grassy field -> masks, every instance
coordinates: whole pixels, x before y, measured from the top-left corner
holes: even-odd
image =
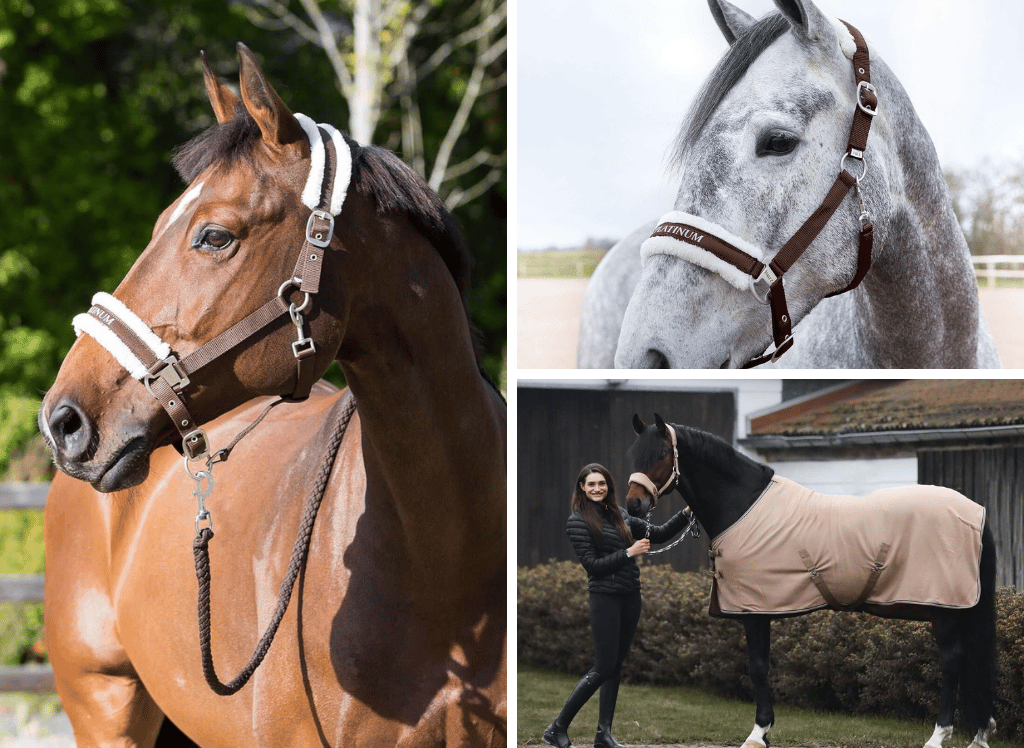
[[[720,698],[697,689],[622,685],[620,692],[613,733],[617,739],[629,745],[740,745],[753,726],[754,707],[751,703]],[[932,733],[933,725],[928,719],[917,723],[888,719],[824,713],[775,705],[776,725],[769,734],[772,746],[833,746],[837,748],[919,748]],[[541,737],[544,729],[552,720],[578,679],[571,676],[520,667],[518,671],[517,698],[517,746],[544,746]],[[589,746],[596,728],[598,699],[595,695],[576,718],[568,733],[578,746]],[[951,746],[965,746],[970,740],[958,732],[946,743]],[[991,748],[1011,748],[1014,744],[992,739]]]
[[[589,278],[607,251],[602,249],[583,249],[567,251],[521,252],[517,254],[517,278]]]

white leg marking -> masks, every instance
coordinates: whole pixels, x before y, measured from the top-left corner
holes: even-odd
[[[937,748],[942,748],[942,742],[952,734],[953,730],[953,726],[941,727],[937,724],[936,724],[934,732],[925,745],[926,747]]]
[[[989,748],[988,739],[995,730],[996,728],[996,721],[991,717],[988,726],[978,731],[978,732],[969,748]]]
[[[200,182],[197,186],[188,191],[181,199],[169,219],[168,225],[173,224],[184,212],[187,208],[189,204],[199,197],[203,188],[204,182]]]
[[[765,736],[771,728],[771,724],[766,727],[760,727],[755,724],[754,728],[744,743],[742,748],[766,748],[767,744]]]

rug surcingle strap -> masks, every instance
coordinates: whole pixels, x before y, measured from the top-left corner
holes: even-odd
[[[879,578],[890,549],[890,545],[883,542],[872,566],[872,569],[860,594],[852,603],[846,604],[840,603],[832,593],[825,582],[820,572],[815,566],[807,550],[803,548],[799,549],[799,554],[807,569],[813,582],[821,595],[831,609],[845,611],[857,610],[867,601]]]

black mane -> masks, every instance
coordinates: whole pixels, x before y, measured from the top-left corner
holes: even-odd
[[[674,144],[672,162],[679,167],[688,148],[698,139],[717,107],[748,70],[751,64],[790,27],[788,20],[779,13],[772,13],[760,19],[732,44],[709,77],[694,101]]]
[[[414,171],[391,152],[375,146],[360,146],[345,136],[345,140],[353,150],[352,171],[352,184],[359,193],[373,200],[379,213],[402,213],[430,241],[442,258],[456,283],[464,304],[470,281],[471,256],[454,219],[439,196]],[[261,134],[255,121],[242,106],[238,105],[233,119],[211,127],[179,148],[173,157],[173,165],[185,182],[190,183],[201,173],[214,164],[229,166],[241,159],[253,159]]]

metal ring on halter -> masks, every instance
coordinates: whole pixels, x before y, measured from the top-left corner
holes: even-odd
[[[841,171],[845,171],[845,160],[849,157],[855,158],[861,162],[862,166],[862,170],[860,175],[855,177],[855,178],[859,186],[859,184],[866,174],[867,168],[866,160],[862,151],[857,151],[862,155],[858,156],[848,152],[843,154],[840,165]]]
[[[290,288],[294,288],[297,290],[301,290],[299,287],[300,279],[292,278],[283,283],[280,287],[277,295],[284,300],[285,291]],[[294,313],[300,313],[305,311],[309,306],[311,302],[311,296],[309,292],[304,292],[304,299],[302,305],[297,307],[293,304],[290,305],[290,310],[294,310]]]
[[[749,280],[749,287],[752,294],[759,303],[766,306],[770,304],[769,295],[772,285],[779,279],[767,264],[763,270],[760,275],[756,277],[751,276]],[[757,288],[759,284],[765,284],[766,286],[763,296],[759,295]]]

